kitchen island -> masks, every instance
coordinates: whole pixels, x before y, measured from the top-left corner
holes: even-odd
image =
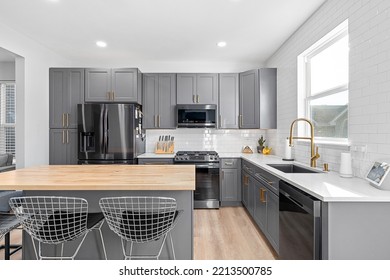
[[[191,165],[180,166],[174,165],[161,166],[157,165],[150,166],[138,165],[51,165],[20,169],[0,174],[0,190],[23,190],[25,196],[38,195],[69,196],[85,198],[88,202],[90,212],[100,212],[99,201],[100,197],[123,196],[153,196],[172,197],[177,200],[178,209],[185,211],[172,232],[172,236],[175,246],[176,259],[193,259],[193,192],[195,188],[195,167]],[[103,255],[97,231],[92,231],[87,237],[78,254],[77,259],[102,259]],[[102,228],[108,259],[123,259],[120,238],[108,228],[106,222]],[[35,259],[30,237],[24,232],[23,237],[23,259]],[[133,248],[135,254],[149,254],[159,244],[142,244]],[[160,259],[168,259],[172,255],[167,242],[162,252]],[[65,246],[65,253],[77,246],[79,239]],[[61,250],[59,246],[53,250]]]

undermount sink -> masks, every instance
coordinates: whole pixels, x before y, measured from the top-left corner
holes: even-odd
[[[285,173],[322,173],[321,171],[307,168],[303,167],[293,164],[267,164],[267,165]]]

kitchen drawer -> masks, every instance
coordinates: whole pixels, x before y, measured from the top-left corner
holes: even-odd
[[[242,162],[242,170],[246,172],[250,175],[254,176],[255,170],[259,167],[257,167],[254,165],[244,160]]]
[[[168,165],[173,164],[173,158],[141,158],[139,159],[138,160],[138,164],[141,165]]]
[[[257,166],[254,170],[254,175],[252,176],[256,177],[254,178],[260,181],[264,184],[273,192],[277,195],[279,195],[279,178],[262,169],[258,167]]]
[[[221,161],[221,168],[226,169],[237,169],[239,167],[240,159],[234,158],[223,158]]]

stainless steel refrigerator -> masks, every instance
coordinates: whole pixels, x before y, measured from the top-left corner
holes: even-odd
[[[142,113],[138,104],[78,104],[78,156],[79,164],[136,164],[136,159],[138,155],[145,152],[145,135],[142,126]]]

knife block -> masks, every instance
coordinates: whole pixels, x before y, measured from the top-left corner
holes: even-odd
[[[155,149],[155,153],[158,154],[173,154],[174,152],[174,141],[158,141],[156,144]]]

